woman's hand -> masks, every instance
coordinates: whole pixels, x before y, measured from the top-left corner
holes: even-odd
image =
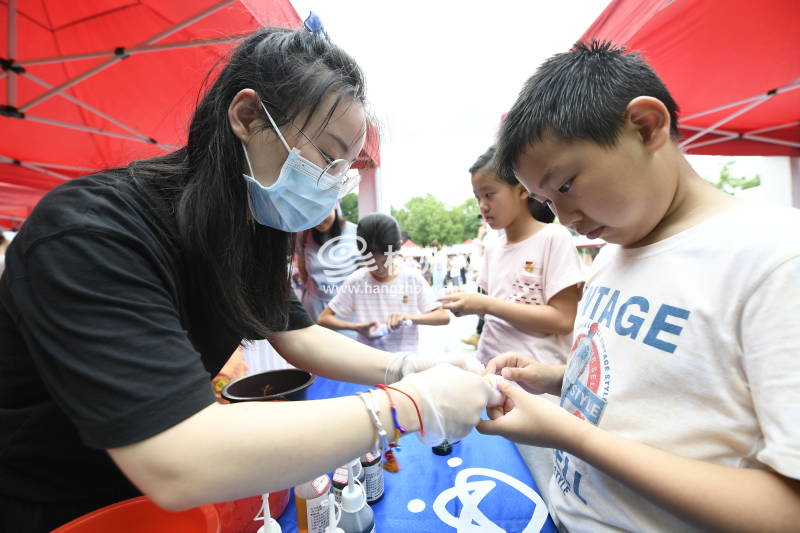
[[[485,314],[487,305],[489,301],[489,297],[476,293],[458,292],[437,299],[443,303],[443,308],[451,311],[454,315],[458,317],[471,314]]]
[[[550,448],[569,449],[567,443],[579,442],[588,424],[546,399],[528,393],[521,388],[508,383],[498,383],[498,389],[505,397],[505,401],[501,406],[486,408],[491,420],[482,420],[477,427],[478,431],[484,434],[502,436],[518,443]]]
[[[410,374],[395,386],[404,390],[415,391],[423,419],[425,434],[420,433],[419,438],[426,445],[435,446],[446,440],[453,442],[465,438],[480,420],[481,413],[492,400],[497,400],[498,395],[484,378],[479,375],[445,363],[418,373]]]
[[[506,379],[516,382],[527,391],[533,394],[541,394],[548,393],[556,396],[560,396],[565,367],[565,365],[547,365],[539,362],[526,355],[513,352],[508,352],[496,357],[489,361],[486,367],[486,374],[498,374]]]
[[[385,375],[385,383],[390,384],[398,381],[412,374],[432,368],[443,363],[447,363],[476,374],[483,375],[485,371],[483,364],[478,361],[474,355],[461,353],[419,354],[414,354],[407,352],[398,352],[388,364]]]

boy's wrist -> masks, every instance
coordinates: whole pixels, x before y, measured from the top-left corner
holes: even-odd
[[[548,365],[547,368],[549,374],[548,379],[549,387],[548,393],[549,393],[555,396],[561,396],[561,393],[564,375],[566,369],[566,365]]]

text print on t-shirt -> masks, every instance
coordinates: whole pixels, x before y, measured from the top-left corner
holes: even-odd
[[[690,314],[689,310],[666,304],[658,305],[641,296],[622,297],[620,290],[612,290],[608,287],[592,285],[585,288],[579,311],[582,318],[599,323],[608,329],[608,334],[614,333],[629,337],[633,340],[640,340],[640,333],[647,331],[641,338],[641,342],[656,349],[672,354],[677,347],[678,339]]]

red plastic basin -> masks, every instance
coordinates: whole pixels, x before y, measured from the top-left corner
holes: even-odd
[[[218,515],[213,505],[207,505],[180,512],[171,512],[161,509],[145,496],[126,500],[104,507],[82,516],[56,529],[52,533],[172,533],[220,533],[221,528]]]

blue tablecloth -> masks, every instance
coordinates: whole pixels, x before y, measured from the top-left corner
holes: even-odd
[[[542,532],[553,533],[557,531],[538,492],[535,482],[515,446],[507,439],[482,435],[474,430],[468,437],[453,446],[453,453],[447,456],[434,455],[430,448],[422,445],[414,435],[401,439],[401,450],[397,455],[401,468],[400,472],[392,474],[385,471],[385,493],[383,498],[373,505],[377,533],[434,533],[443,532],[476,533],[482,531],[494,533],[529,533]],[[338,382],[318,377],[309,390],[309,399],[323,399],[350,395],[369,388],[362,385]],[[295,504],[291,501],[279,521],[284,533],[297,533]]]

